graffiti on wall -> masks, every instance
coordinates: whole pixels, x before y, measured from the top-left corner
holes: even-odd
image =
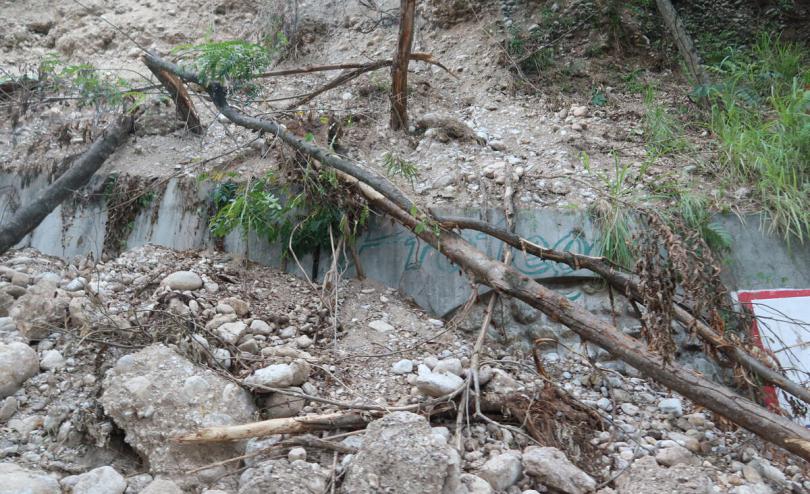
[[[439,253],[431,246],[421,241],[407,230],[399,229],[393,232],[371,232],[358,241],[358,253],[361,257],[377,249],[392,254],[398,251],[402,253],[402,271],[417,271],[424,268],[440,272],[457,273],[460,269]],[[514,267],[528,276],[535,278],[554,278],[570,275],[576,271],[567,265],[550,261],[546,261],[530,255],[526,255],[514,248]],[[554,240],[550,240],[539,234],[526,237],[528,241],[547,248],[590,255],[596,251],[594,243],[578,230],[573,230]],[[496,241],[481,232],[465,232],[463,237],[492,258],[501,258],[505,247],[504,242]]]

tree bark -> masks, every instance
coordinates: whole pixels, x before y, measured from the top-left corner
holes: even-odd
[[[398,43],[392,66],[391,113],[390,126],[392,130],[408,129],[407,96],[407,75],[409,62],[413,41],[413,30],[416,0],[401,0],[399,36]]]
[[[0,255],[5,252],[16,244],[37,227],[52,211],[77,190],[88,182],[95,173],[112,154],[126,139],[132,127],[133,118],[129,116],[119,116],[104,130],[104,136],[94,142],[72,165],[69,169],[38,195],[34,201],[18,210],[9,221],[0,227]]]
[[[204,130],[196,111],[193,102],[190,98],[188,92],[179,77],[161,68],[150,65],[147,62],[147,66],[171,96],[174,102],[178,118],[183,122],[188,130],[198,135],[202,134]]]
[[[578,334],[583,341],[592,342],[651,378],[712,411],[726,417],[763,438],[810,461],[810,431],[746,399],[727,388],[698,376],[695,372],[675,363],[666,364],[661,357],[650,352],[641,342],[630,337],[585,309],[569,301],[566,297],[543,286],[511,267],[490,258],[453,232],[441,231],[436,235],[431,228],[423,228],[425,222],[436,221],[424,213],[417,218],[408,213],[414,209],[413,203],[387,179],[376,173],[335,155],[290,133],[274,122],[247,116],[229,106],[225,97],[225,91],[219,84],[209,84],[208,89],[213,101],[222,114],[238,125],[275,134],[285,143],[319,161],[322,165],[334,168],[350,177],[349,185],[355,185],[371,204],[414,232],[419,237],[475,278],[476,282],[485,284],[500,292],[517,298],[542,311],[552,320],[563,324]],[[198,82],[197,76],[167,62],[159,61],[162,66],[187,80]]]
[[[703,85],[708,85],[710,81],[708,75],[702,65],[701,58],[675,9],[670,0],[656,0],[657,7],[681,55],[687,63],[688,70],[697,83]]]

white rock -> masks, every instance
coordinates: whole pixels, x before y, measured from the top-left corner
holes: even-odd
[[[575,117],[583,117],[587,116],[588,112],[588,108],[585,106],[574,106],[572,109],[572,115]]]
[[[596,481],[569,461],[563,452],[556,448],[531,446],[524,451],[522,461],[525,474],[535,477],[542,483],[550,487],[569,494],[583,494],[595,490]]]
[[[463,384],[464,380],[454,374],[438,373],[434,373],[426,365],[419,365],[416,385],[420,392],[428,396],[435,397],[443,396],[451,393],[458,389]]]
[[[162,280],[161,284],[167,286],[171,289],[176,291],[197,290],[203,286],[203,282],[199,275],[190,271],[178,271],[169,275]]]
[[[222,348],[216,348],[212,354],[214,359],[222,368],[226,369],[230,368],[231,364],[231,356],[230,352],[226,349]]]
[[[313,343],[313,339],[306,335],[302,335],[298,337],[297,337],[295,341],[297,347],[303,349],[309,348]]]
[[[223,303],[220,303],[216,305],[215,311],[219,314],[235,314],[235,312],[234,308],[227,304]]]
[[[403,359],[393,364],[392,369],[392,373],[400,375],[401,374],[407,374],[413,372],[413,362],[407,359]]]
[[[256,412],[252,398],[247,391],[213,371],[195,364],[168,347],[159,344],[147,347],[138,352],[121,357],[113,368],[106,372],[103,384],[103,393],[100,400],[105,412],[126,434],[126,441],[148,463],[151,474],[169,478],[191,492],[199,491],[193,485],[209,481],[233,468],[228,466],[211,468],[189,475],[188,471],[244,453],[244,444],[214,444],[201,448],[177,444],[167,440],[171,434],[191,432],[201,427],[231,425],[250,422]],[[204,389],[203,395],[194,394]]]
[[[63,290],[70,292],[77,292],[83,290],[86,284],[86,280],[82,278],[77,278],[72,280],[68,283],[64,285]]]
[[[254,385],[278,388],[284,388],[292,386],[300,386],[308,379],[310,371],[310,366],[305,360],[297,360],[289,364],[276,364],[257,370],[243,381],[247,385]]]
[[[438,359],[434,356],[429,356],[429,357],[424,358],[422,363],[430,369],[433,369],[438,363]]]
[[[462,365],[460,359],[453,357],[454,358],[449,358],[439,361],[436,366],[431,370],[434,372],[440,372],[452,374],[459,376],[461,375],[463,370]]]
[[[630,403],[621,403],[620,407],[623,413],[627,415],[632,416],[638,415],[639,411],[638,407]]]
[[[782,486],[787,481],[785,474],[780,470],[769,463],[765,460],[755,459],[748,464],[755,468],[765,478]]]
[[[289,450],[288,456],[288,461],[292,462],[297,460],[306,461],[307,457],[307,453],[305,449],[301,447],[296,447]]]
[[[306,404],[306,400],[298,397],[279,393],[270,393],[261,403],[261,408],[264,409],[268,419],[287,418],[297,416],[303,409]],[[303,393],[302,387],[288,387],[288,391]]]
[[[698,458],[693,455],[689,450],[679,445],[676,445],[668,448],[661,449],[656,453],[655,458],[659,464],[670,467],[678,464],[695,465],[699,463]]]
[[[4,422],[11,418],[16,412],[18,408],[18,402],[16,398],[12,396],[9,396],[4,399],[0,405],[0,423]]]
[[[601,409],[609,412],[612,411],[612,401],[605,397],[603,397],[598,400],[597,399],[596,405]]]
[[[446,427],[441,426],[431,427],[431,431],[434,436],[441,437],[445,443],[449,442],[450,438],[450,430]]]
[[[0,494],[61,494],[62,491],[57,480],[42,472],[26,470],[12,463],[0,463]]]
[[[170,480],[160,479],[156,479],[144,488],[139,494],[183,494],[183,490]]]
[[[658,405],[658,408],[660,412],[673,415],[677,417],[681,416],[683,413],[683,408],[681,400],[676,398],[668,398],[660,401]]]
[[[266,322],[262,320],[258,319],[254,319],[250,325],[250,329],[254,334],[258,334],[267,336],[272,333],[272,327]]]
[[[72,489],[72,494],[123,494],[126,488],[127,484],[123,476],[110,466],[102,466],[80,475]]]
[[[479,469],[478,476],[487,481],[494,490],[498,491],[504,491],[519,481],[522,476],[523,472],[520,456],[518,452],[507,452],[491,458]]]
[[[47,350],[43,355],[40,361],[40,368],[47,371],[51,371],[65,367],[65,360],[61,353],[57,350]]]
[[[389,332],[395,329],[392,325],[387,322],[383,320],[376,320],[371,322],[367,325],[376,331],[381,332]]]
[[[39,362],[36,353],[31,347],[24,343],[20,342],[13,342],[8,344],[0,344],[0,398],[4,398],[15,393],[24,381],[35,375],[39,372]]]
[[[462,473],[459,479],[464,490],[459,491],[459,494],[493,494],[494,492],[493,488],[487,481],[480,477],[469,473]]]
[[[215,333],[220,340],[228,344],[235,345],[247,329],[247,325],[241,321],[237,321],[235,322],[222,324],[222,325],[215,329]]]

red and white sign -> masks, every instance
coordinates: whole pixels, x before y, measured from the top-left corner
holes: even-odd
[[[738,301],[754,315],[754,321],[751,329],[753,339],[758,345],[775,357],[785,371],[788,378],[806,387],[810,382],[810,289],[780,289],[778,290],[742,291],[737,293]],[[768,386],[765,390],[766,396],[766,404],[770,406],[779,406],[786,412],[791,413],[791,408],[783,393]],[[806,426],[810,426],[810,413],[804,417],[794,417]]]

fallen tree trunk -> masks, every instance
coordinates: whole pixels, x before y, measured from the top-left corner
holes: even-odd
[[[126,139],[132,127],[134,117],[128,116],[119,116],[105,129],[103,137],[98,139],[57,179],[48,187],[39,193],[34,201],[15,212],[11,219],[0,227],[0,254],[2,254],[19,242],[29,233],[35,229],[54,209],[81,187],[84,186],[109,157]]]
[[[502,293],[520,299],[576,332],[584,342],[594,343],[653,379],[712,411],[726,417],[763,438],[810,461],[810,431],[742,397],[726,387],[703,378],[692,371],[676,363],[666,364],[661,357],[650,352],[641,342],[630,337],[562,295],[543,286],[511,267],[490,258],[453,232],[445,231],[434,233],[431,228],[424,228],[424,222],[435,222],[425,213],[419,212],[410,200],[387,179],[292,134],[274,122],[247,116],[229,106],[224,88],[215,82],[207,87],[214,103],[223,115],[236,124],[252,129],[271,133],[295,149],[319,161],[322,165],[336,169],[350,176],[352,182],[374,207],[386,213],[459,266],[479,283],[485,284]],[[184,79],[199,83],[197,76],[152,55],[147,55],[151,63],[158,64]],[[418,211],[420,218],[412,216],[409,211]]]
[[[435,217],[443,227],[476,230],[501,240],[511,246],[542,259],[549,260],[565,264],[576,270],[587,269],[599,275],[629,298],[638,301],[642,300],[638,277],[619,270],[613,267],[603,258],[553,250],[530,242],[511,232],[480,220],[460,217]],[[694,330],[700,338],[722,353],[728,358],[764,380],[779,387],[810,405],[810,390],[791,380],[770,367],[764,362],[727,339],[701,320],[695,317],[682,307],[674,305],[674,318],[687,327]]]

